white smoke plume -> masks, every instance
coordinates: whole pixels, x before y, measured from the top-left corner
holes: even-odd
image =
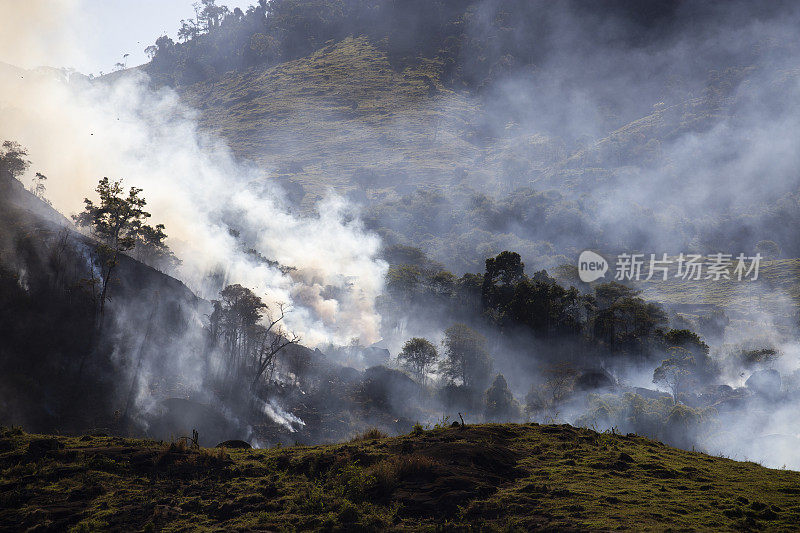
[[[266,175],[252,165],[235,160],[225,144],[198,130],[195,114],[181,103],[176,93],[169,89],[150,89],[146,75],[137,73],[117,77],[114,81],[100,81],[49,69],[23,71],[6,66],[0,69],[0,138],[15,140],[27,147],[36,170],[48,175],[48,195],[54,206],[66,215],[80,211],[84,197],[93,198],[97,181],[102,177],[123,180],[125,186],[141,187],[154,223],[165,223],[170,247],[183,262],[177,275],[202,297],[215,298],[221,284],[206,284],[209,272],[221,276],[224,283],[239,283],[255,291],[274,309],[277,303],[286,303],[291,310],[286,319],[287,328],[299,334],[306,346],[327,342],[343,343],[357,336],[363,342],[378,341],[380,318],[374,308],[375,297],[380,293],[386,264],[377,258],[380,241],[364,229],[349,204],[332,193],[320,202],[313,217],[291,213],[279,188],[270,186]],[[18,13],[5,20],[25,18],[30,6],[4,4],[4,13]],[[245,252],[249,248],[289,269],[280,269]],[[240,240],[233,236],[231,229],[241,235]]]

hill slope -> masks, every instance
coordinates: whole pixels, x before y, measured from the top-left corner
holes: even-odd
[[[200,110],[201,126],[222,136],[236,153],[254,161],[280,176],[289,177],[318,192],[331,185],[346,190],[353,172],[366,167],[394,172],[404,171],[415,185],[423,184],[413,170],[417,167],[441,184],[453,179],[452,161],[476,158],[479,151],[469,143],[451,134],[437,139],[433,134],[444,114],[462,119],[457,129],[461,129],[475,111],[465,97],[444,89],[439,81],[441,65],[431,59],[399,72],[393,69],[384,53],[363,37],[330,44],[307,57],[272,67],[230,72],[215,82],[202,82],[180,89],[187,104]]]
[[[43,437],[5,429],[0,436],[0,528],[20,530],[40,522],[56,530],[75,525],[77,530],[120,528],[153,530],[218,529],[274,530],[281,529],[420,529],[441,525],[454,528],[478,524],[493,529],[596,529],[663,530],[667,528],[729,530],[755,527],[789,531],[800,521],[800,506],[797,501],[800,472],[770,470],[756,465],[674,449],[642,437],[606,434],[565,426],[531,425],[484,425],[422,431],[406,436],[355,441],[337,445],[264,449],[192,450],[180,445],[102,436]]]

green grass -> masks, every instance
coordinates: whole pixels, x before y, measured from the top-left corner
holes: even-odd
[[[429,430],[413,435],[313,447],[300,446],[259,450],[195,450],[179,445],[111,437],[46,437],[5,430],[0,441],[0,529],[23,530],[41,523],[52,528],[85,531],[101,529],[151,530],[419,530],[476,526],[491,530],[527,530],[543,528],[619,529],[632,530],[700,529],[717,531],[756,528],[792,531],[800,521],[800,474],[671,448],[641,437],[604,434],[568,426],[485,425]]]
[[[442,65],[435,60],[421,59],[414,65],[400,70],[391,65],[384,52],[364,38],[360,37],[329,44],[307,57],[271,67],[228,73],[218,80],[180,88],[182,98],[199,112],[201,127],[223,137],[236,154],[255,162],[273,177],[287,178],[302,184],[316,197],[331,186],[343,192],[354,189],[351,177],[355,170],[370,169],[395,175],[395,185],[413,187],[432,184],[446,186],[456,183],[479,183],[497,188],[503,182],[499,178],[504,166],[514,163],[526,169],[542,169],[557,151],[548,138],[538,135],[497,142],[486,148],[473,138],[473,127],[482,112],[476,100],[446,88],[440,80]],[[394,186],[371,191],[376,199],[392,196]]]

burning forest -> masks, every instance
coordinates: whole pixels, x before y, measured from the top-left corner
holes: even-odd
[[[795,2],[620,1],[586,2],[328,0],[172,1],[155,10],[135,1],[112,6],[93,0],[22,3],[0,0],[0,511],[0,530],[225,530],[624,529],[792,529],[800,518],[796,495],[800,460],[800,247],[800,161],[796,152],[800,6]]]

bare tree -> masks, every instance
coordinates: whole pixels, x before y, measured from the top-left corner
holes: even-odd
[[[278,354],[289,345],[299,343],[300,337],[293,333],[288,333],[282,328],[281,323],[285,316],[285,308],[284,304],[279,304],[278,307],[279,312],[277,318],[273,319],[268,318],[266,326],[262,326],[260,334],[261,338],[261,342],[258,350],[254,355],[253,375],[251,385],[251,389],[255,388],[268,368],[274,369]]]
[[[227,375],[232,384],[240,379],[247,379],[252,390],[256,387],[268,370],[272,373],[279,353],[289,345],[298,343],[301,339],[296,334],[285,331],[282,324],[285,318],[287,309],[283,304],[279,304],[275,315],[271,314],[268,306],[255,294],[249,289],[238,284],[226,286],[220,293],[220,300],[214,301],[214,310],[209,318],[208,331],[214,345],[220,347],[227,360],[226,369]]]

